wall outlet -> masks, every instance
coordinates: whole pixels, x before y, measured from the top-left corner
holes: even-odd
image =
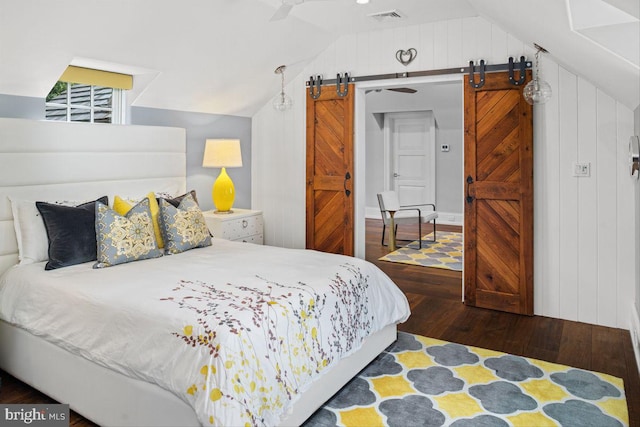
[[[589,177],[590,175],[590,163],[573,162],[573,176],[576,177]]]
[[[441,151],[444,152],[448,152],[450,151],[450,147],[449,144],[441,144]]]

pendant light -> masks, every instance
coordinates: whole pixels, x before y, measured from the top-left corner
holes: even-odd
[[[284,72],[286,69],[286,65],[281,65],[275,69],[274,74],[281,74],[281,92],[277,95],[273,101],[273,106],[275,110],[280,111],[284,111],[290,109],[293,103],[291,98],[285,94],[284,89]]]
[[[534,77],[525,87],[523,91],[523,95],[527,103],[532,105],[545,103],[552,97],[552,91],[551,87],[547,82],[540,78],[539,61],[539,55],[541,52],[548,53],[546,49],[536,44],[534,44],[537,50],[535,56],[535,68],[536,68]]]

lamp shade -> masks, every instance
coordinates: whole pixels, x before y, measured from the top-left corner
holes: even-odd
[[[242,167],[242,162],[240,140],[236,139],[207,139],[206,142],[202,165],[204,167],[215,167],[219,168],[226,167]]]

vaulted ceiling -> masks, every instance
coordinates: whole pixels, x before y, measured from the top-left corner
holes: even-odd
[[[135,88],[129,96],[135,106],[247,116],[251,116],[279,91],[280,78],[273,72],[278,65],[287,64],[287,80],[296,75],[316,56],[344,34],[480,15],[531,46],[535,42],[545,47],[555,61],[586,78],[632,109],[640,103],[640,62],[634,54],[640,51],[640,14],[637,0],[587,0],[591,8],[576,10],[576,0],[509,0],[371,0],[369,4],[359,5],[353,0],[192,0],[185,2],[170,0],[1,0],[0,5],[0,94],[43,98],[69,64],[135,74]],[[404,19],[381,23],[367,15],[391,10],[398,10]],[[295,3],[286,19],[271,21],[283,1]]]

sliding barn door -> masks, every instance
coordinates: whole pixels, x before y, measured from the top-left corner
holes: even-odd
[[[338,96],[335,86],[323,86],[319,99],[313,99],[307,92],[306,201],[306,248],[334,253],[353,255],[354,246],[353,183],[353,114],[354,104],[353,85],[349,85],[348,95],[344,97]]]
[[[507,73],[488,73],[485,78],[485,86],[476,89],[465,83],[464,109],[465,135],[465,181],[466,191],[464,232],[465,248],[464,274],[465,304],[527,315],[533,315],[533,148],[532,107],[523,100],[522,91],[523,86],[510,85]],[[527,71],[527,82],[532,77]]]

